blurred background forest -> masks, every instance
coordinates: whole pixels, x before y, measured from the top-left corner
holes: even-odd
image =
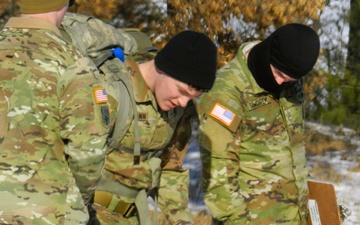
[[[219,0],[215,1],[193,0],[76,0],[75,5],[71,7],[69,11],[92,15],[118,27],[137,27],[150,36],[155,46],[161,48],[174,34],[185,29],[190,29],[206,33],[219,46],[219,67],[231,60],[242,42],[257,39],[261,40],[279,26],[293,22],[307,24],[317,31],[321,38],[321,57],[316,67],[305,80],[306,97],[305,110],[307,120],[353,128],[360,132],[360,38],[359,25],[360,9],[360,0],[254,0]],[[0,0],[0,28],[4,25],[8,18],[19,13],[18,0]],[[334,12],[324,15],[325,8]]]

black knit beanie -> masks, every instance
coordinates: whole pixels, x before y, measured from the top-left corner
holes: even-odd
[[[306,75],[313,67],[317,60],[319,52],[320,46],[319,38],[315,31],[305,25],[292,23],[283,26],[278,29],[267,38],[252,48],[248,57],[248,64],[249,68],[257,82],[262,88],[273,93],[278,94],[281,90],[281,85],[278,85],[270,68],[270,64],[280,71],[293,78],[299,79]]]
[[[317,60],[319,54],[320,44],[319,38],[315,31],[309,27],[305,25],[299,24],[289,24],[280,28],[274,32],[270,48],[270,62],[275,68],[293,78],[298,79],[306,75],[313,67]]]
[[[217,60],[217,49],[214,43],[205,34],[188,30],[179,33],[169,40],[163,49],[158,52],[155,58],[155,64],[157,68],[174,78],[190,85],[197,89],[205,91],[211,89],[215,80]]]

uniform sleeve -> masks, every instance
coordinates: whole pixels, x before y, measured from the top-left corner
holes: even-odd
[[[165,215],[169,224],[194,224],[192,215],[188,208],[189,194],[189,170],[179,171],[163,170],[160,181],[159,194],[158,201],[159,199],[159,205],[162,211]]]
[[[199,134],[199,140],[202,164],[202,186],[204,194],[204,201],[211,213],[213,217],[220,221],[226,220],[228,224],[238,224],[235,219],[242,215],[245,209],[243,204],[244,200],[240,194],[241,190],[238,182],[239,164],[239,157],[235,147],[241,140],[236,136],[235,132],[231,131],[209,115],[211,107],[209,108],[209,101],[205,100],[202,98],[199,103],[198,107],[200,123]]]
[[[191,136],[191,127],[189,115],[184,115],[180,122],[171,142],[170,151],[166,153],[163,159],[164,165],[162,165],[162,170],[160,180],[158,201],[160,208],[165,215],[170,225],[171,224],[193,224],[193,217],[188,208],[189,194],[189,171],[182,168],[182,164],[188,148],[188,143]]]
[[[62,76],[58,86],[58,95],[60,99],[61,136],[67,145],[66,154],[68,158],[69,167],[72,172],[86,205],[94,193],[104,164],[105,156],[105,149],[104,147],[108,131],[107,125],[109,114],[106,102],[106,93],[100,92],[97,98],[99,103],[95,102],[95,92],[101,90],[101,86],[96,75],[98,72],[91,62],[86,58],[81,58],[72,66],[68,67]]]

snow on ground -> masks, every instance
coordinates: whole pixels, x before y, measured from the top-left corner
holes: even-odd
[[[314,123],[307,123],[307,125],[323,133],[338,139],[344,139],[349,141],[357,147],[353,150],[335,151],[330,151],[323,154],[308,157],[308,164],[312,175],[316,178],[322,179],[327,178],[326,180],[334,185],[338,204],[343,205],[350,209],[352,213],[342,225],[360,225],[360,137],[355,135],[355,132],[350,129],[343,128],[344,135],[340,136],[336,135],[336,130],[339,128],[334,128],[330,126],[324,126]],[[322,174],[317,173],[319,168],[323,170]]]
[[[343,205],[350,209],[352,212],[351,216],[342,224],[346,225],[359,225],[360,217],[360,194],[359,190],[360,184],[360,172],[351,171],[351,169],[359,165],[359,162],[356,162],[351,159],[344,160],[344,158],[348,158],[347,154],[350,154],[347,152],[329,152],[325,154],[309,157],[309,165],[310,169],[317,167],[325,166],[325,170],[328,168],[331,174],[328,180],[326,180],[334,185],[337,197],[337,201],[339,205]],[[351,154],[359,158],[360,154],[360,148]]]

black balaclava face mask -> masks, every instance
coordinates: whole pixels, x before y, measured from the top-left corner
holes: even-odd
[[[277,83],[273,74],[270,67],[270,51],[271,37],[270,37],[262,42],[254,46],[250,51],[248,55],[247,63],[250,70],[257,83],[260,87],[273,94],[277,97],[281,94],[282,86]]]
[[[278,29],[262,42],[261,42],[252,48],[248,56],[248,66],[252,74],[259,86],[278,97],[285,85],[278,85],[270,68],[270,64],[280,71],[295,79],[300,79],[308,73],[313,67],[317,60],[320,48],[320,41],[316,32],[306,25],[293,23],[285,25]]]

